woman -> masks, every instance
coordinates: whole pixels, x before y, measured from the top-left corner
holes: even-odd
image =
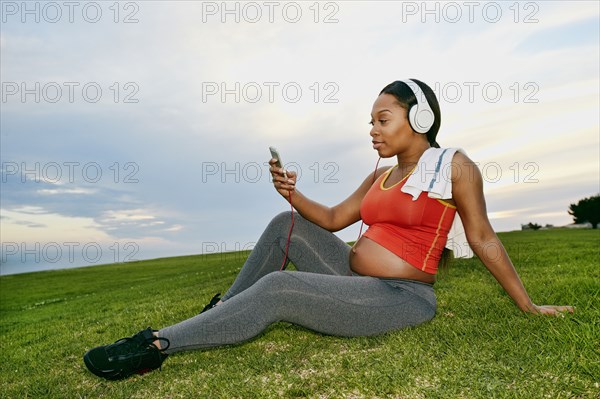
[[[157,369],[170,353],[237,343],[252,339],[273,322],[286,321],[326,334],[342,336],[369,336],[423,323],[435,317],[436,305],[433,284],[449,232],[461,220],[469,245],[522,311],[556,316],[565,311],[574,312],[571,306],[538,306],[531,301],[503,246],[494,232],[487,217],[480,171],[460,149],[438,149],[436,138],[441,119],[438,101],[429,86],[417,80],[394,81],[382,90],[373,106],[371,117],[373,147],[382,158],[397,157],[398,164],[391,168],[380,168],[365,178],[357,190],[341,203],[331,208],[310,200],[296,189],[296,174],[276,167],[274,159],[270,161],[274,187],[299,212],[288,240],[292,220],[289,211],[276,216],[263,233],[232,286],[220,301],[216,295],[199,315],[172,326],[156,331],[149,328],[113,344],[94,348],[84,355],[85,364],[92,373],[107,379],[119,379]],[[370,227],[352,248],[332,233],[362,219]],[[298,272],[279,271],[286,254],[296,267]],[[438,177],[428,182],[419,171],[438,173]],[[439,179],[439,170],[451,170],[450,179]]]

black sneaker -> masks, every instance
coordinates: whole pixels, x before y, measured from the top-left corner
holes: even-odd
[[[148,328],[131,337],[121,339],[112,344],[104,346],[100,346],[90,350],[84,356],[84,360],[85,364],[90,371],[97,376],[111,380],[117,380],[125,378],[133,374],[143,374],[153,370],[159,368],[168,355],[161,352],[162,350],[166,350],[170,344],[168,339],[155,337],[151,328]],[[157,339],[161,341],[162,347],[160,351],[153,342]],[[166,346],[162,345],[165,342]]]
[[[217,304],[221,299],[220,297],[221,293],[217,293],[203,309],[200,313],[203,313],[215,307]]]

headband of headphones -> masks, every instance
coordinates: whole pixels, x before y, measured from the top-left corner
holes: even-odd
[[[411,126],[416,133],[426,134],[433,125],[435,120],[435,116],[424,94],[418,84],[411,80],[403,80],[402,82],[406,84],[414,94],[418,103],[414,105],[408,110],[408,119]]]

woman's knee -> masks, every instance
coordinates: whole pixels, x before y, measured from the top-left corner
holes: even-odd
[[[291,211],[283,211],[275,216],[271,221],[267,228],[272,231],[277,231],[280,236],[287,239],[292,222],[292,215]],[[294,221],[293,236],[304,236],[315,228],[318,228],[318,226],[307,220],[297,213],[293,213]]]
[[[285,227],[289,228],[289,226],[291,222],[291,211],[284,211],[274,216],[276,217],[273,217],[268,227],[269,228],[280,228]]]
[[[287,289],[294,279],[290,274],[292,272],[286,271],[275,271],[277,272],[272,272],[260,278],[255,284],[255,288],[261,292],[266,293],[278,291]]]

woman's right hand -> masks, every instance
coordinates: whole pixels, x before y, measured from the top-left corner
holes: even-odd
[[[289,198],[291,194],[295,191],[295,187],[297,176],[295,172],[290,171],[286,171],[285,176],[284,175],[284,169],[276,166],[277,159],[272,159],[269,161],[270,167],[270,172],[272,176],[273,185],[278,192],[287,199]]]

